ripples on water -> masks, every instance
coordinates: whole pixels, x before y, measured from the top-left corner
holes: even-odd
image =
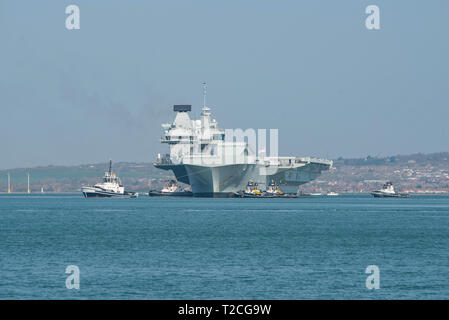
[[[316,197],[293,199],[172,199],[141,197],[137,199],[85,199],[78,195],[44,196],[0,195],[0,298],[63,299],[67,298],[138,299],[307,299],[373,299],[445,299],[449,298],[447,275],[449,264],[449,196],[416,196],[409,199],[376,199],[366,196]],[[68,290],[65,286],[65,267],[74,264],[81,270],[81,290]],[[365,268],[373,264],[380,267],[380,290],[367,290]]]

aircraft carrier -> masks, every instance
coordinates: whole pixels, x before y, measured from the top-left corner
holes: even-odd
[[[191,110],[191,105],[175,105],[173,109],[176,114],[173,124],[163,124],[164,134],[160,141],[169,145],[170,152],[164,155],[158,154],[157,159],[154,166],[160,169],[172,170],[177,180],[191,186],[193,195],[197,197],[228,197],[245,188],[249,182],[253,182],[263,189],[268,187],[272,183],[276,183],[281,191],[285,193],[297,193],[299,186],[317,178],[325,170],[329,170],[332,165],[332,161],[324,159],[305,157],[289,156],[283,157],[261,154],[248,139],[238,139],[225,135],[230,131],[219,129],[216,120],[212,118],[210,108],[206,106],[206,97],[204,89],[204,98],[201,116],[199,120],[191,120],[188,114]]]

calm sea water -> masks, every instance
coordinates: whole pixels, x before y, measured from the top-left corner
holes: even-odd
[[[271,299],[449,299],[449,196],[416,196],[409,199],[376,199],[366,196],[317,197],[293,199],[177,199],[141,197],[137,199],[85,199],[78,195],[0,195],[0,299],[9,299]],[[368,265],[377,265],[380,269],[380,290],[368,290],[365,286],[366,277],[365,270]],[[70,264],[80,268],[80,290],[67,290],[65,269]]]

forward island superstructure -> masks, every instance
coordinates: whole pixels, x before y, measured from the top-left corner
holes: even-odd
[[[172,170],[177,180],[183,183],[190,185],[194,196],[224,197],[232,195],[239,191],[244,190],[250,181],[256,183],[261,189],[267,189],[270,183],[275,183],[283,193],[297,193],[299,186],[317,178],[323,170],[328,170],[332,165],[332,161],[323,159],[289,156],[285,157],[257,155],[255,147],[246,140],[226,136],[228,131],[219,128],[216,120],[212,118],[210,108],[206,106],[205,91],[201,117],[197,120],[190,119],[188,112],[191,112],[191,105],[175,105],[173,109],[176,114],[173,124],[163,124],[164,134],[160,141],[169,145],[170,153],[163,155],[159,154],[155,163],[155,167],[166,170]]]

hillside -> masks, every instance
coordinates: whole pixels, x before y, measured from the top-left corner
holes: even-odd
[[[320,192],[335,191],[343,193],[361,193],[369,192],[380,187],[382,183],[388,180],[392,181],[397,188],[405,192],[420,193],[449,193],[449,153],[446,152],[442,153],[401,155],[388,157],[370,157],[358,159],[344,159],[340,158],[334,161],[334,166],[330,171],[323,174],[316,180],[308,184],[304,185],[301,189],[309,191]]]
[[[108,163],[99,163],[74,166],[53,166],[37,167],[29,169],[22,168],[9,170],[0,170],[1,193],[7,191],[7,174],[9,171],[11,178],[11,184],[14,190],[18,192],[25,192],[27,188],[27,172],[30,172],[30,189],[35,192],[40,192],[42,186],[46,192],[76,192],[80,189],[81,185],[92,184],[99,181],[108,169]],[[158,184],[159,180],[173,177],[169,172],[157,169],[150,163],[134,163],[120,162],[113,164],[113,170],[121,179],[127,189],[139,191],[147,191],[150,186],[154,183]]]
[[[385,180],[391,180],[400,190],[412,192],[434,192],[449,193],[449,153],[443,153],[400,155],[388,157],[372,157],[353,159],[345,159],[341,158],[334,160],[334,167],[328,172],[323,173],[318,179],[302,186],[300,190],[314,192],[323,192],[334,191],[342,193],[349,192],[353,193],[368,192],[379,187]],[[101,178],[108,167],[108,163],[99,163],[73,166],[49,166],[26,169],[22,168],[9,170],[0,170],[0,192],[7,192],[7,173],[10,172],[13,191],[20,192],[25,192],[27,187],[27,173],[29,170],[31,176],[30,183],[32,192],[40,192],[42,186],[46,192],[78,192],[81,185],[95,183]],[[121,162],[115,164],[113,169],[122,180],[123,184],[130,190],[144,192],[151,188],[157,188],[164,184],[167,179],[174,178],[169,172],[157,169],[150,163],[133,163]]]

